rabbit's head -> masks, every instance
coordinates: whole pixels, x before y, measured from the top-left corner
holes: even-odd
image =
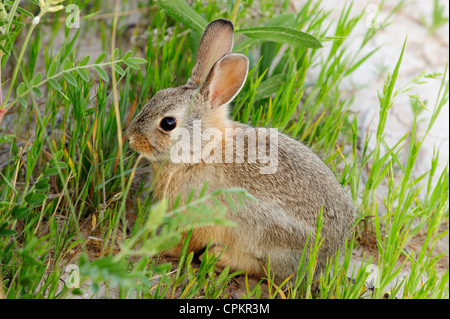
[[[152,161],[161,161],[167,159],[167,155],[173,144],[174,136],[178,136],[183,132],[189,132],[189,138],[192,139],[195,124],[201,123],[201,129],[210,128],[224,129],[228,122],[227,104],[237,95],[245,82],[248,70],[248,60],[245,55],[231,52],[233,45],[233,34],[234,28],[231,21],[224,19],[219,19],[212,22],[207,26],[201,39],[195,64],[190,78],[185,85],[179,87],[165,89],[157,92],[134,119],[127,130],[131,148],[142,154]]]

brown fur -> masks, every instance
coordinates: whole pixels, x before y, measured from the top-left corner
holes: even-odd
[[[270,254],[270,265],[276,279],[280,281],[296,273],[306,240],[311,235],[310,243],[314,239],[319,211],[323,206],[323,226],[321,234],[324,239],[316,261],[317,271],[323,269],[328,258],[332,258],[340,246],[344,244],[354,218],[354,207],[334,175],[318,156],[301,143],[278,132],[278,166],[275,174],[260,174],[261,162],[250,163],[246,160],[242,163],[173,163],[168,156],[172,143],[168,132],[164,132],[158,125],[163,117],[172,116],[177,119],[178,126],[192,130],[194,120],[202,120],[202,130],[213,126],[223,131],[227,128],[256,130],[249,126],[231,121],[228,117],[226,104],[239,92],[246,78],[248,63],[245,55],[230,53],[233,34],[231,22],[220,18],[210,24],[203,35],[195,67],[195,79],[191,79],[182,87],[158,91],[132,122],[128,130],[132,148],[143,154],[151,161],[155,179],[154,193],[157,198],[167,197],[172,203],[179,193],[185,200],[192,189],[200,189],[207,180],[209,192],[220,188],[241,187],[257,198],[258,202],[246,201],[244,208],[235,213],[229,212],[226,217],[236,223],[237,227],[211,226],[199,227],[193,230],[189,246],[190,251],[201,252],[209,242],[211,251],[218,254],[223,252],[218,264],[224,267],[228,265],[235,270],[243,269],[256,276],[264,276]],[[221,39],[226,42],[227,54],[218,57],[217,46],[211,39]],[[218,59],[209,71],[204,69],[212,57]],[[168,253],[178,255],[181,251],[181,243]],[[249,143],[253,142],[251,137],[244,139],[244,149],[248,150]],[[223,139],[221,146],[236,142]],[[219,95],[221,102],[216,106],[214,101]],[[204,82],[200,85],[196,84],[201,77]],[[209,95],[211,91],[215,91],[214,96]],[[226,206],[226,200],[220,198]]]

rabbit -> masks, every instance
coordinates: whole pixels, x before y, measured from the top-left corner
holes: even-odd
[[[279,132],[274,135],[278,143],[276,172],[261,172],[263,161],[249,161],[249,155],[244,156],[246,160],[230,162],[239,150],[249,151],[249,145],[269,144],[266,139],[270,136],[259,129],[231,120],[228,114],[228,105],[240,91],[246,80],[249,66],[248,57],[239,53],[231,53],[234,39],[234,24],[226,19],[217,19],[208,24],[202,36],[191,76],[185,85],[158,91],[135,117],[126,131],[130,148],[141,154],[150,161],[155,180],[153,192],[157,199],[168,198],[172,204],[179,193],[185,200],[192,189],[201,189],[206,181],[210,191],[222,188],[242,187],[255,197],[256,201],[245,200],[245,207],[233,212],[230,208],[225,216],[237,226],[231,227],[216,225],[193,228],[188,248],[190,252],[201,253],[209,243],[209,252],[220,256],[216,265],[222,268],[228,266],[233,270],[245,270],[250,275],[261,278],[267,275],[268,262],[270,257],[270,272],[277,281],[296,277],[302,253],[310,234],[309,244],[314,241],[318,216],[322,208],[323,213],[322,242],[316,259],[316,274],[323,270],[329,258],[334,258],[338,250],[346,241],[355,218],[355,208],[340,184],[325,163],[304,144]],[[188,156],[192,162],[171,160],[170,152],[174,144],[173,132],[185,130],[192,136],[196,122],[200,122],[201,132],[213,128],[220,133],[227,130],[235,133],[231,137],[219,139],[218,146],[236,146],[243,133],[249,133],[240,148],[235,147],[232,154],[221,154],[224,161],[208,162],[202,159],[198,160],[198,150],[190,150]],[[182,246],[182,242],[166,253],[175,256],[180,256]],[[258,137],[263,137],[262,143]]]

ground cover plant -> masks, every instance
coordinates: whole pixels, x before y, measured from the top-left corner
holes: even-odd
[[[449,271],[437,272],[435,265],[449,253],[436,254],[435,248],[439,239],[448,235],[448,165],[442,170],[437,169],[439,149],[435,153],[429,171],[416,178],[412,173],[425,138],[444,107],[449,107],[448,64],[441,74],[422,72],[407,83],[398,83],[397,78],[405,51],[406,37],[394,68],[389,71],[379,92],[379,120],[376,135],[362,135],[358,130],[358,117],[349,110],[353,100],[344,98],[339,85],[382,47],[365,53],[365,46],[379,29],[388,28],[392,15],[380,22],[380,28],[369,28],[356,50],[349,46],[355,26],[365,18],[365,12],[354,13],[350,2],[343,8],[337,21],[330,23],[330,12],[323,9],[319,0],[304,1],[300,11],[293,11],[290,1],[267,0],[259,1],[112,1],[6,0],[0,7],[0,298],[68,298],[76,296],[127,298],[230,298],[240,284],[240,298],[447,298]],[[307,263],[300,264],[297,279],[275,284],[268,266],[266,278],[253,282],[243,273],[214,267],[217,257],[206,252],[201,261],[184,249],[179,261],[168,260],[158,254],[181,240],[181,234],[196,226],[221,224],[233,227],[224,217],[224,208],[216,198],[224,195],[234,208],[251,196],[243,189],[221,189],[207,194],[206,188],[194,190],[188,200],[169,210],[167,201],[156,202],[152,196],[152,182],[146,161],[129,149],[124,133],[134,115],[157,90],[186,83],[193,65],[200,37],[208,22],[218,18],[228,18],[237,26],[234,51],[245,53],[251,61],[249,75],[243,89],[232,104],[232,115],[235,120],[256,126],[273,127],[303,142],[320,155],[332,169],[359,211],[350,240],[342,249],[343,259],[331,258],[326,271],[314,279],[314,258],[320,248],[320,218],[317,224],[317,235],[303,251]],[[434,101],[426,101],[411,95],[411,110],[415,117],[413,128],[393,146],[385,142],[386,120],[395,100],[426,80],[442,83]],[[416,125],[423,108],[433,111],[425,135],[417,138]],[[368,251],[360,264],[352,264],[352,250],[361,246]],[[426,234],[417,250],[406,249],[406,245],[420,233]],[[380,203],[377,190],[381,183],[387,183],[389,191]],[[136,13],[141,13],[139,21],[130,22],[127,18]],[[391,13],[407,4],[400,2]],[[398,276],[407,267],[407,276]],[[374,141],[374,148],[369,148],[369,141]]]

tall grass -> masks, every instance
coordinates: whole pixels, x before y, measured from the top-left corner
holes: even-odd
[[[78,4],[84,17],[79,30],[65,28],[64,10],[52,1],[32,1],[24,6],[17,1],[6,1],[0,12],[1,87],[3,92],[0,113],[0,298],[63,298],[85,293],[125,298],[230,298],[229,281],[239,275],[245,278],[243,298],[258,298],[267,291],[268,298],[382,298],[389,289],[390,297],[419,298],[448,298],[448,271],[439,275],[434,267],[443,255],[434,254],[437,241],[448,234],[448,226],[442,233],[442,228],[448,221],[448,166],[441,172],[437,171],[438,149],[433,159],[430,171],[417,178],[412,177],[419,150],[443,107],[448,107],[448,68],[440,75],[423,73],[404,86],[397,79],[405,48],[400,51],[398,61],[379,94],[379,122],[375,136],[361,136],[357,129],[358,119],[348,110],[353,101],[341,98],[340,84],[371,57],[379,48],[362,55],[363,50],[376,31],[369,28],[357,51],[350,51],[348,42],[356,25],[363,19],[364,13],[353,15],[351,2],[344,7],[334,28],[320,1],[306,1],[300,12],[289,12],[289,1],[230,1],[225,4],[175,1],[190,16],[180,16],[176,6],[172,8],[162,1],[137,1],[137,8],[146,14],[141,24],[127,28],[124,15],[134,9],[126,2],[107,3],[99,1]],[[269,267],[267,277],[252,287],[244,273],[215,268],[216,256],[206,253],[196,265],[194,255],[187,253],[187,237],[181,259],[172,265],[158,254],[183,239],[182,234],[193,227],[208,224],[232,225],[224,219],[224,209],[215,198],[222,196],[237,198],[237,205],[250,196],[244,189],[221,189],[209,195],[204,189],[193,191],[187,202],[169,210],[166,200],[156,203],[151,194],[151,182],[139,173],[148,165],[132,151],[119,132],[124,132],[132,117],[157,90],[185,83],[192,68],[201,32],[207,22],[220,17],[231,18],[236,24],[236,51],[247,53],[251,62],[248,80],[233,104],[232,115],[236,120],[254,125],[275,127],[306,144],[320,154],[352,197],[360,212],[351,240],[342,250],[344,257],[331,259],[325,272],[320,275],[319,288],[314,290],[314,258],[308,258],[308,264],[299,266],[297,280],[274,284]],[[384,139],[387,116],[397,97],[404,94],[424,77],[442,79],[426,134],[418,140],[415,133],[420,107],[424,102],[416,97],[413,129],[391,148]],[[318,39],[327,50],[294,43],[267,42],[250,35],[260,25],[272,32],[281,27],[304,32]],[[362,263],[351,269],[352,250],[365,242],[372,235],[377,252],[375,256],[366,255]],[[80,56],[79,49],[94,31],[104,51]],[[382,181],[387,181],[390,190],[383,201],[387,213],[380,214],[376,191]],[[427,234],[419,250],[410,252],[404,246],[422,230]],[[318,222],[317,238],[310,238],[311,250],[303,249],[303,256],[314,256],[320,248],[320,226]],[[373,264],[378,265],[372,291],[367,290]],[[409,274],[392,286],[407,263],[410,269]],[[131,44],[126,40],[131,32],[138,40]],[[313,80],[308,75],[313,69],[320,70]],[[406,148],[408,156],[405,161],[398,154]],[[375,139],[375,149],[369,149],[369,139]],[[54,45],[57,37],[63,38],[61,47]],[[111,13],[105,23],[99,14]],[[368,179],[363,183],[363,170],[368,170]],[[380,24],[387,27],[391,16]]]

